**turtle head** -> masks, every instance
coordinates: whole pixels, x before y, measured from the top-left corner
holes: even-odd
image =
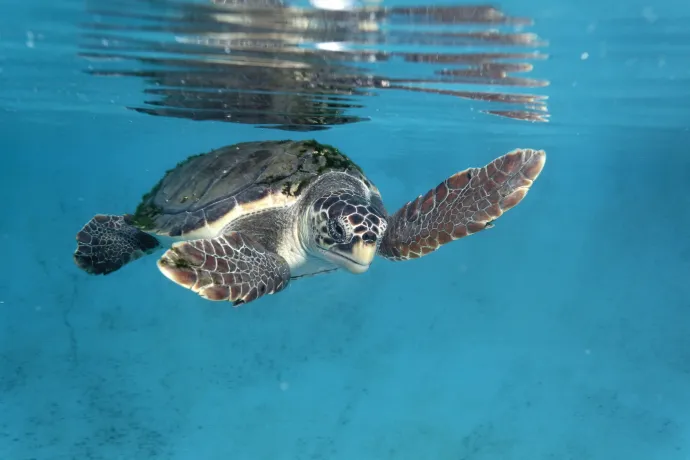
[[[315,201],[310,212],[310,237],[315,248],[318,256],[353,273],[362,273],[367,271],[375,256],[386,229],[387,225],[384,211],[380,210],[365,197],[356,195],[349,191],[331,191]]]

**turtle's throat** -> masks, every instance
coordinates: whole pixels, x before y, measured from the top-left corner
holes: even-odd
[[[295,217],[298,223],[297,239],[298,244],[304,258],[301,265],[310,266],[315,264],[320,266],[324,266],[320,268],[329,269],[339,268],[339,266],[332,263],[331,261],[324,257],[322,252],[315,241],[313,230],[310,225],[311,219],[311,206]]]
[[[306,208],[309,210],[300,213],[296,216],[299,225],[298,232],[298,238],[299,244],[304,253],[310,255],[316,255],[316,253],[313,241],[314,241],[310,224],[311,214],[310,208]]]

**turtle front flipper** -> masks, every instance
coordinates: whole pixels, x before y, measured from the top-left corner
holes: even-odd
[[[75,262],[78,267],[90,274],[108,274],[117,270],[126,264],[153,252],[160,247],[160,243],[155,237],[143,232],[132,225],[131,217],[127,215],[123,216],[113,215],[96,215],[77,233],[76,238],[78,245],[73,256]]]
[[[391,260],[404,260],[421,257],[434,251],[444,244],[490,227],[495,220],[522,200],[544,167],[546,156],[545,152],[528,149],[516,149],[496,159],[482,168],[471,168],[455,174],[424,195],[406,204],[388,219],[388,229],[379,248],[379,255]]]
[[[288,285],[290,278],[290,269],[286,261],[282,257],[267,250],[258,242],[246,235],[234,231],[211,239],[201,239],[173,244],[172,248],[165,252],[158,262],[158,267],[165,276],[176,283],[195,292],[205,299],[216,301],[230,301],[235,306],[249,302],[267,294],[271,294],[281,291]]]

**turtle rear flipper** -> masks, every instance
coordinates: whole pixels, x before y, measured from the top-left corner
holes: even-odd
[[[524,197],[544,167],[546,156],[545,152],[528,149],[517,149],[496,159],[482,168],[471,168],[455,174],[424,195],[406,204],[388,219],[389,225],[379,249],[380,255],[391,260],[404,260],[421,257],[434,251],[443,245],[452,241],[491,227],[494,220],[519,203]]]
[[[288,263],[280,256],[265,249],[258,241],[237,232],[230,233],[209,239],[200,239],[176,243],[159,258],[158,267],[165,276],[174,282],[195,292],[205,299],[216,301],[230,301],[235,306],[252,301],[264,295],[276,293],[287,287],[290,279],[290,269]]]
[[[96,215],[79,231],[76,237],[78,245],[74,253],[74,260],[78,267],[90,274],[108,274],[117,270],[126,264],[153,252],[160,246],[159,241],[154,237],[132,226],[131,216],[103,215]]]

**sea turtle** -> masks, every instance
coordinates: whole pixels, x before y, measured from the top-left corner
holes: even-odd
[[[492,226],[492,222],[523,199],[545,164],[545,151],[518,148],[480,168],[470,168],[451,176],[425,194],[407,203],[392,215],[387,214],[380,192],[359,167],[337,148],[312,141],[281,140],[238,143],[188,158],[169,171],[144,197],[132,215],[96,215],[78,233],[74,260],[81,269],[92,274],[108,274],[145,255],[153,253],[165,243],[169,247],[156,263],[167,278],[209,300],[231,302],[236,306],[285,289],[291,279],[343,269],[355,274],[366,272],[376,255],[395,261],[419,258],[452,241]]]

